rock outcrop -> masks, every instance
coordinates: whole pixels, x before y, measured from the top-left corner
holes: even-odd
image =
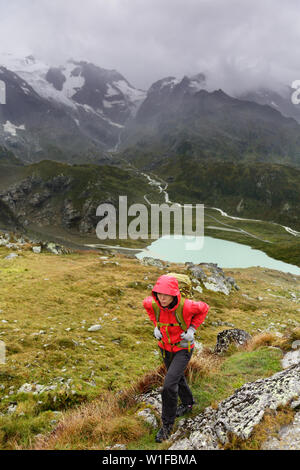
[[[19,237],[18,235],[6,232],[0,232],[0,247],[3,246],[7,248],[19,251],[31,249],[36,255],[42,252],[49,252],[57,255],[60,254],[64,254],[72,252],[72,250],[62,245],[60,245],[50,241],[42,241],[32,240],[28,238],[23,236]],[[16,257],[18,255],[14,253],[10,253],[7,257],[7,259]]]
[[[165,267],[164,263],[159,259],[151,257],[145,256],[147,257],[143,257],[140,261],[143,265],[148,266],[154,266],[159,268],[162,269]]]
[[[191,262],[184,263],[188,271],[193,278],[199,281],[199,287],[203,287],[211,291],[224,293],[225,295],[229,295],[233,287],[234,288],[239,291],[239,288],[235,281],[233,277],[226,276],[222,269],[215,263],[201,263],[196,265]]]

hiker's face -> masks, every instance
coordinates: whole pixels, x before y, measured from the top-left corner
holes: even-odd
[[[173,300],[173,296],[166,294],[161,293],[157,293],[158,298],[162,306],[168,306],[172,301]]]

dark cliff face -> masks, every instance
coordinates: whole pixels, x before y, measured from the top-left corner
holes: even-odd
[[[3,202],[0,197],[0,228],[8,228],[13,230],[17,230],[22,228],[22,225],[18,219],[8,205]]]
[[[73,178],[63,175],[58,175],[51,178],[46,181],[39,177],[35,176],[30,176],[9,188],[7,191],[0,193],[0,200],[9,210],[20,223],[25,226],[31,223],[40,226],[61,226],[64,228],[74,228],[80,232],[89,232],[96,228],[96,205],[89,204],[87,199],[82,207],[76,208],[69,194],[74,183]]]
[[[81,75],[84,79],[84,85],[72,96],[73,100],[82,105],[87,105],[96,110],[101,109],[105,116],[113,122],[123,125],[130,115],[131,111],[129,104],[124,93],[120,90],[116,84],[119,82],[123,82],[129,86],[131,86],[122,75],[116,71],[103,69],[91,63],[83,62],[74,62],[75,68],[72,73]],[[108,95],[108,88],[110,89],[110,93]]]
[[[125,151],[134,148],[142,154],[148,152],[174,155],[185,154],[201,159],[219,158],[238,161],[251,161],[256,160],[292,164],[300,164],[298,148],[300,144],[300,126],[296,120],[283,116],[278,110],[273,107],[231,97],[221,90],[209,92],[205,89],[198,89],[191,86],[192,81],[186,76],[181,82],[175,82],[172,76],[155,83],[150,89],[146,99],[140,107],[135,119],[130,122],[123,133],[121,150]],[[202,88],[200,83],[197,88]]]

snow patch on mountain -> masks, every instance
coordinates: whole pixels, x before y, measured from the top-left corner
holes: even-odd
[[[137,105],[143,100],[146,98],[147,92],[139,89],[136,89],[132,87],[124,80],[114,81],[113,84],[114,86],[121,91],[127,100],[135,105]]]
[[[124,125],[122,125],[118,123],[111,121],[109,118],[105,117],[102,115],[102,117],[101,115],[102,119],[109,123],[110,125],[120,128],[124,128]]]
[[[174,77],[169,77],[164,80],[163,81],[160,88],[162,89],[163,88],[166,86],[168,86],[172,88],[179,83],[180,83],[180,80]]]
[[[194,89],[192,90],[198,91],[202,90],[204,87],[202,83],[199,83],[199,81],[193,80],[189,83],[189,87],[192,88]]]
[[[24,58],[20,58],[8,53],[2,53],[0,56],[0,64],[7,68],[10,71],[14,72],[26,82],[22,87],[25,94],[30,94],[30,92],[26,86],[28,83],[36,93],[43,98],[63,104],[74,109],[76,108],[75,104],[66,96],[64,92],[55,89],[45,78],[50,66],[30,55]]]
[[[14,124],[7,120],[6,123],[3,124],[3,129],[5,133],[9,133],[10,135],[15,136],[17,135],[17,132],[15,132],[19,129],[20,130],[25,130],[25,125],[23,124],[19,126],[14,125]]]
[[[91,113],[95,115],[105,121],[109,123],[110,125],[115,126],[119,128],[124,128],[124,125],[111,121],[111,119],[110,119],[104,115],[102,110],[98,108],[97,110],[93,109],[91,106],[84,104],[78,104],[77,106],[84,109],[85,112]]]
[[[164,93],[166,92],[172,92],[178,86],[187,90],[191,93],[195,93],[203,89],[206,89],[206,79],[204,74],[200,73],[190,77],[185,75],[183,78],[179,79],[173,76],[166,77],[154,83],[149,89],[148,94],[160,92]]]
[[[102,102],[103,102],[103,106],[106,108],[111,108],[116,105],[120,106],[124,106],[125,104],[123,100],[118,100],[108,101],[104,99]]]
[[[81,68],[75,66],[71,61],[67,63],[67,64],[62,70],[66,79],[66,80],[63,85],[62,93],[68,98],[72,98],[74,94],[78,91],[83,87],[85,83],[85,79],[84,78],[81,74]]]
[[[106,96],[109,97],[119,95],[119,91],[118,90],[114,88],[108,83],[107,85],[107,89]]]

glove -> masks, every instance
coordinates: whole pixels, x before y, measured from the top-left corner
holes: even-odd
[[[155,338],[159,340],[162,339],[162,334],[157,326],[156,328],[155,326],[154,333]]]
[[[194,340],[194,336],[196,329],[193,327],[189,327],[187,331],[182,333],[181,336],[181,338],[187,341],[192,342]]]

